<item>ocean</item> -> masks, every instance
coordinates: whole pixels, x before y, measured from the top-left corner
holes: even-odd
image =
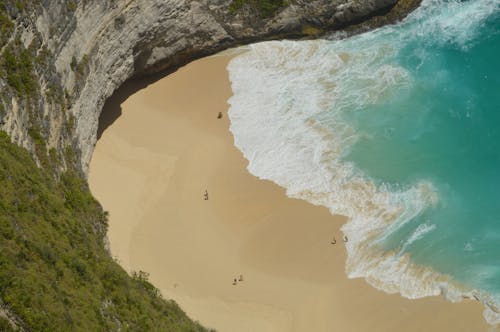
[[[451,301],[460,301],[464,296],[479,299],[485,306],[484,316],[491,324],[500,323],[500,246],[500,0],[424,0],[421,6],[401,23],[347,38],[339,34],[323,40],[266,42],[249,46],[246,52],[232,60],[228,67],[233,90],[229,115],[235,144],[249,161],[248,171],[260,178],[270,180],[287,189],[287,195],[330,208],[331,213],[349,216],[349,220],[341,229],[348,238],[346,272],[350,278],[362,277],[376,288],[413,299],[433,295],[443,295]]]

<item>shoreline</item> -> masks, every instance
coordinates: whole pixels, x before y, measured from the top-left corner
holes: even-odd
[[[93,193],[110,213],[109,237],[112,251],[126,270],[143,270],[150,273],[150,279],[166,298],[172,298],[193,318],[220,331],[331,331],[332,327],[346,331],[486,331],[490,329],[481,315],[482,307],[473,301],[452,304],[439,297],[411,300],[377,291],[361,279],[348,279],[344,273],[345,251],[339,229],[345,218],[330,215],[326,208],[314,206],[304,201],[286,197],[285,190],[270,182],[257,179],[246,171],[247,162],[234,146],[227,115],[227,101],[231,93],[226,67],[231,57],[220,55],[195,61],[124,100],[123,113],[103,134],[95,149],[90,169],[89,183]],[[231,280],[243,273],[244,281],[233,285]],[[209,191],[209,201],[203,199],[204,189]],[[330,244],[333,236],[337,239],[336,245]],[[223,119],[217,119],[218,112],[223,112]]]

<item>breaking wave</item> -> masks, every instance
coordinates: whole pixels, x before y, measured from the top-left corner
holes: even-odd
[[[235,143],[249,162],[248,171],[259,178],[273,181],[287,190],[287,195],[329,208],[332,214],[340,214],[350,217],[341,230],[348,236],[346,270],[349,277],[364,277],[372,286],[390,293],[398,293],[410,299],[441,294],[452,301],[460,301],[463,297],[476,298],[486,304],[485,317],[491,324],[498,321],[493,296],[455,276],[414,261],[411,249],[441,229],[439,223],[424,221],[414,226],[415,220],[420,219],[447,200],[435,179],[418,176],[407,182],[383,181],[370,175],[349,156],[355,143],[374,135],[368,130],[359,130],[357,114],[361,114],[374,105],[383,105],[397,97],[411,92],[417,85],[416,71],[400,61],[401,50],[410,47],[417,62],[412,68],[418,68],[428,61],[429,54],[425,49],[445,45],[460,51],[473,47],[483,27],[491,17],[498,14],[500,2],[489,0],[463,1],[424,0],[420,8],[401,23],[342,40],[292,41],[268,42],[250,45],[247,52],[235,58],[228,66],[233,93],[229,114]],[[387,245],[401,229],[411,226],[412,231],[395,246]],[[394,128],[384,128],[383,134],[387,139],[394,135]],[[472,243],[467,243],[464,248],[472,250]]]

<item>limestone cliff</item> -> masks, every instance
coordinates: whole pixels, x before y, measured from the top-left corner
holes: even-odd
[[[233,46],[264,39],[313,37],[365,21],[376,16],[389,13],[384,19],[371,19],[372,24],[378,24],[401,17],[417,4],[417,0],[342,0],[296,0],[287,2],[271,14],[264,15],[251,5],[245,5],[235,8],[229,0],[32,0],[21,6],[13,1],[3,0],[3,16],[10,18],[13,24],[0,32],[0,44],[3,54],[3,69],[0,78],[0,128],[8,133],[14,141],[32,151],[39,164],[52,163],[63,169],[73,164],[86,174],[95,143],[99,116],[105,101],[123,82],[135,75],[148,74],[182,65],[193,59]],[[4,60],[10,51],[11,61]]]
[[[196,58],[231,47],[260,40],[287,38],[314,38],[340,28],[352,33],[397,20],[417,6],[420,0],[0,0],[0,331],[121,331],[177,330],[206,331],[200,325],[192,322],[175,304],[162,299],[142,272],[129,277],[107,253],[103,242],[106,232],[106,215],[89,192],[84,179],[95,144],[99,117],[106,99],[130,77],[172,70]],[[36,165],[25,150],[13,145],[3,131],[16,143],[26,148],[40,167]],[[263,3],[272,5],[263,10],[257,6]]]

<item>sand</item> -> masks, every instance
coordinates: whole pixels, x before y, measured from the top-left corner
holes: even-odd
[[[339,228],[345,219],[333,216],[324,208],[286,197],[284,190],[273,183],[257,179],[246,171],[247,162],[233,145],[233,138],[229,130],[226,101],[231,94],[226,68],[230,56],[215,56],[196,61],[130,96],[121,106],[123,114],[104,132],[96,147],[90,169],[89,180],[92,192],[110,214],[109,237],[112,253],[126,270],[143,270],[149,272],[152,283],[160,289],[164,297],[173,299],[194,319],[209,327],[223,331],[492,331],[482,317],[482,307],[474,301],[467,300],[459,304],[450,304],[440,297],[410,300],[376,290],[361,279],[349,280],[344,272],[345,252]],[[244,280],[233,286],[233,280],[241,274]],[[208,190],[209,200],[204,200],[204,190]],[[223,113],[223,119],[217,119],[218,111]],[[335,235],[338,244],[330,244]]]

